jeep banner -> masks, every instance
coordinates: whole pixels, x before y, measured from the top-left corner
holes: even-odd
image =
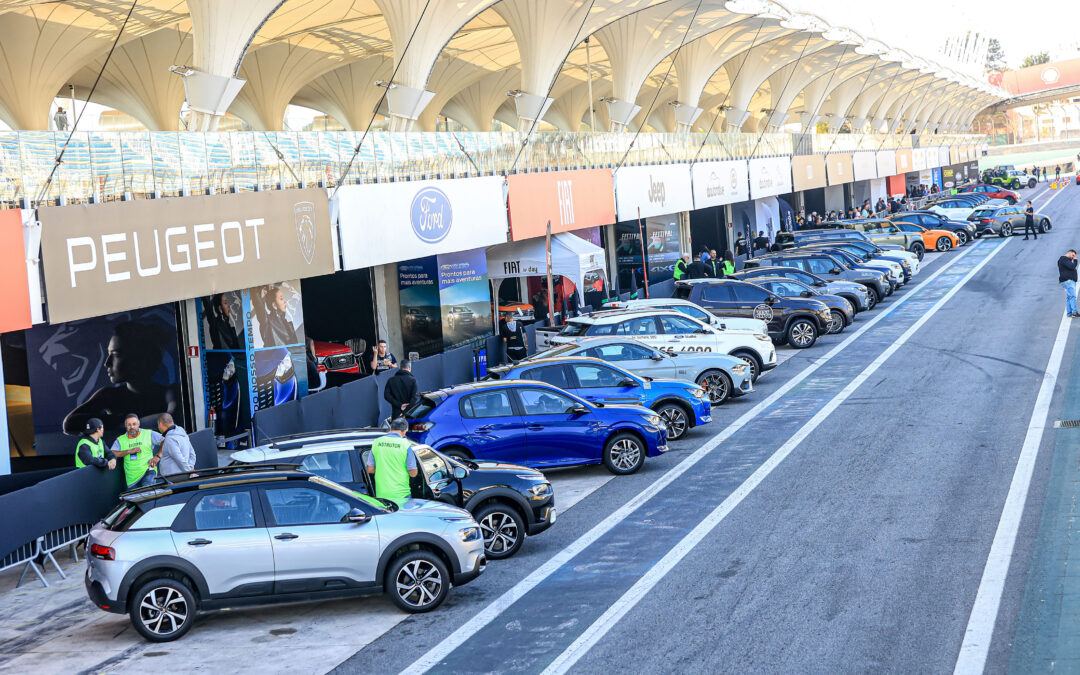
[[[414,258],[486,247],[507,242],[507,220],[503,177],[486,177],[343,186],[338,192],[339,224],[344,269],[357,269],[398,262],[404,257]]]
[[[45,208],[38,210],[43,232],[41,244],[50,323],[58,323],[292,279],[332,273],[334,268],[327,196],[321,188],[301,190],[268,191]]]
[[[695,210],[749,200],[749,181],[747,164],[745,160],[726,161],[703,162],[692,165],[692,184]]]
[[[617,220],[622,221],[636,220],[639,216],[643,218],[694,210],[690,177],[689,166],[684,164],[624,167],[615,172],[615,196]]]

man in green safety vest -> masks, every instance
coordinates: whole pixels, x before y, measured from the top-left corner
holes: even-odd
[[[374,477],[375,496],[392,501],[401,507],[410,497],[410,478],[418,476],[417,459],[412,449],[412,443],[405,438],[408,427],[408,423],[404,417],[398,417],[391,422],[390,433],[374,440],[366,462],[366,471]]]
[[[156,471],[154,467],[157,462],[152,459],[156,451],[160,446],[164,437],[157,432],[141,429],[138,415],[131,413],[126,416],[124,421],[126,433],[117,438],[111,447],[114,457],[123,457],[123,464],[127,489],[142,487],[152,484],[156,479]]]
[[[81,468],[85,466],[95,466],[99,468],[111,470],[116,467],[116,459],[112,452],[106,449],[102,440],[103,432],[103,422],[97,418],[90,418],[87,422],[83,432],[76,446],[75,463],[76,468]]]

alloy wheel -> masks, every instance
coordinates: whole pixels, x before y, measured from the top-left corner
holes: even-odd
[[[842,315],[839,311],[833,310],[831,313],[831,317],[828,329],[829,334],[835,334],[840,332],[844,326],[844,320]]]
[[[685,412],[682,408],[676,405],[670,405],[663,408],[658,413],[666,425],[668,430],[668,438],[671,440],[676,440],[680,438],[685,434],[688,427],[688,421]]]
[[[748,364],[750,371],[751,381],[756,382],[759,375],[759,371],[757,363],[753,357],[744,354],[740,354],[736,357]]]
[[[501,554],[514,548],[520,536],[517,524],[514,519],[504,512],[494,511],[485,516],[479,523],[484,537],[485,549],[496,554]]]
[[[622,438],[615,442],[611,449],[610,454],[611,460],[615,467],[623,471],[627,471],[636,466],[640,458],[641,452],[640,446],[634,441],[628,438]]]
[[[190,610],[184,596],[177,590],[168,586],[162,586],[151,589],[148,593],[144,594],[140,603],[139,618],[147,630],[155,635],[164,636],[172,634],[181,629],[190,616]]]
[[[1005,237],[1011,236],[1013,232],[1012,225],[1008,223],[1001,225],[1000,236]]]
[[[962,231],[956,231],[956,235],[958,238],[958,246],[964,246],[968,241],[966,232]]]
[[[401,567],[396,579],[396,587],[399,598],[408,605],[418,608],[424,607],[437,599],[443,586],[442,576],[438,568],[428,560],[413,560]]]
[[[947,251],[952,248],[951,242],[948,238],[944,237],[940,237],[937,241],[936,248],[939,252],[943,252]]]
[[[814,341],[814,330],[812,326],[805,322],[800,322],[792,327],[790,341],[799,348],[806,347]]]
[[[708,374],[702,378],[701,386],[705,389],[711,403],[716,404],[722,402],[728,398],[730,391],[727,378],[723,374],[716,372]]]

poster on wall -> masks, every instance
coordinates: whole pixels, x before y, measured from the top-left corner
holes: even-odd
[[[651,285],[673,278],[674,266],[681,254],[677,216],[672,215],[645,219],[642,224],[646,238],[644,252],[648,270],[648,283]],[[645,282],[644,267],[642,263],[643,250],[638,222],[635,220],[616,223],[616,262],[620,289],[624,292],[643,287]]]
[[[482,249],[439,255],[437,259],[438,269],[439,300],[441,307],[441,316],[443,343],[446,349],[463,345],[477,338],[491,335],[493,331],[491,311],[491,293],[488,279],[486,251]]]
[[[91,417],[103,420],[106,439],[110,441],[124,431],[123,418],[130,413],[139,415],[143,428],[155,428],[157,415],[163,412],[172,414],[177,423],[184,426],[180,381],[180,364],[174,307],[170,304],[116,313],[94,318],[36,327],[26,331],[27,358],[36,454],[41,455],[73,454],[78,437]]]
[[[744,201],[732,205],[732,226],[736,244],[741,234],[748,247],[757,233],[756,224],[756,207],[754,201]],[[738,249],[735,254],[739,254]]]
[[[204,422],[209,427],[212,419],[215,436],[229,437],[250,426],[250,411],[246,373],[247,364],[242,291],[229,291],[197,300],[197,310],[199,318],[199,339],[203,370]]]
[[[683,164],[624,167],[615,172],[616,216],[619,221],[627,221],[639,217],[643,218],[692,210],[694,208],[689,167]]]
[[[300,284],[299,280],[249,288],[243,294],[246,333],[248,394],[251,413],[303,397],[307,394],[306,350]]]
[[[420,356],[427,356],[441,352],[443,342],[436,256],[427,257],[398,263],[398,280],[402,338],[405,355],[415,352]]]

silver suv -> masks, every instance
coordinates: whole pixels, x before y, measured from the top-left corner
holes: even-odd
[[[122,503],[92,529],[87,542],[88,562],[85,584],[90,599],[104,611],[129,614],[132,625],[147,641],[162,642],[179,638],[190,629],[198,612],[248,605],[330,599],[386,592],[403,611],[428,612],[441,604],[452,585],[462,585],[477,577],[486,567],[483,538],[478,524],[467,511],[437,502],[411,500],[402,507],[356,493],[326,479],[296,469],[296,465],[270,464],[233,466],[164,477],[164,482],[122,494]]]

